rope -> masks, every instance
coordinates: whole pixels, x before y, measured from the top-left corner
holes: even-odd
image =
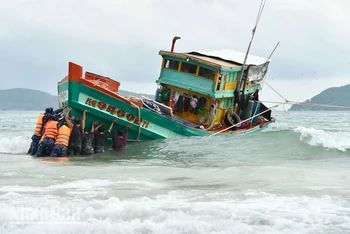
[[[267,63],[274,53],[278,46],[280,42],[278,42],[270,54],[265,63]],[[265,79],[263,77],[263,81],[261,87],[262,85],[261,89],[261,93],[262,93],[264,84],[266,83]],[[254,112],[254,116],[255,114],[256,116],[258,109],[257,105]],[[250,121],[252,124],[253,119]]]
[[[324,104],[310,103],[305,103],[299,102],[289,101],[288,104],[304,105],[305,106],[322,107],[334,108],[343,109],[350,109],[350,106],[341,106],[328,104]]]
[[[312,102],[307,103],[303,102],[291,101],[286,100],[285,102],[269,101],[261,101],[265,103],[277,104],[275,103],[279,104],[300,105],[306,106],[319,107],[337,108],[342,109],[350,109],[350,106],[342,106],[336,105],[326,104],[310,103]]]
[[[260,4],[258,13],[255,26],[253,30],[255,32],[256,29],[260,20],[263,10],[265,6],[266,0],[261,0],[261,3]]]
[[[264,83],[267,85],[277,94],[284,100],[288,102],[289,101],[285,98],[271,86],[265,81]]]
[[[132,105],[138,109],[138,124],[139,122],[138,126],[139,124],[138,131],[138,135],[136,141],[139,141],[140,136],[141,132],[141,120],[140,107],[135,104],[131,102]]]
[[[139,126],[138,131],[138,135],[136,140],[139,141],[140,136],[141,132],[141,118],[140,107],[137,106],[138,112],[138,120]]]
[[[284,102],[279,103],[283,105],[283,109],[285,113],[289,114],[289,113],[285,108],[285,104],[289,103],[289,101],[278,92],[271,86],[265,81],[264,84],[268,85],[271,89],[283,99],[284,99]]]
[[[219,131],[219,132],[214,133],[209,136],[209,137],[214,136],[223,132],[233,127],[235,127],[241,124],[242,123],[246,122],[258,116],[259,116],[264,113],[269,111],[273,108],[278,107],[278,105],[274,105],[276,106],[273,106],[262,112],[258,113],[258,114],[251,117],[231,126]]]
[[[327,104],[321,104],[308,102],[304,102],[290,101],[288,100],[284,97],[277,91],[271,86],[266,82],[263,83],[267,85],[271,88],[271,89],[283,99],[284,99],[284,102],[267,101],[263,101],[263,102],[268,103],[273,103],[282,104],[283,106],[284,111],[289,114],[285,109],[285,104],[294,105],[299,105],[315,107],[324,107],[338,109],[350,109],[350,106],[343,106]]]

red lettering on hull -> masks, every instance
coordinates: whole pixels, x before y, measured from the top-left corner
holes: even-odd
[[[108,112],[113,115],[117,112],[117,109],[116,108],[112,106],[108,106],[107,111]]]
[[[135,118],[135,116],[131,114],[127,114],[126,117],[127,120],[129,121],[133,121]]]
[[[98,102],[97,105],[100,110],[105,110],[107,106],[104,102]]]
[[[101,101],[97,101],[91,98],[87,98],[85,102],[85,104],[91,106],[95,108],[97,107],[100,110],[105,111],[112,115],[115,115],[120,118],[124,119],[129,122],[133,122],[134,124],[139,125],[144,128],[148,128],[149,124],[149,122],[145,121],[142,119],[139,120],[137,116],[136,118],[133,114],[127,113],[124,110],[118,109],[115,107],[107,104]]]
[[[125,116],[125,112],[122,110],[118,110],[117,112],[117,116],[121,118],[124,118]]]

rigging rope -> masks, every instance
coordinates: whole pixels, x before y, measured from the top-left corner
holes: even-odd
[[[267,85],[277,94],[283,99],[288,102],[289,101],[285,98],[271,86],[265,81],[264,83]]]
[[[254,31],[255,31],[257,27],[261,17],[263,10],[265,6],[266,0],[261,0],[261,3],[260,4],[258,13],[255,26],[253,30]]]
[[[322,104],[307,102],[288,101],[283,102],[271,101],[262,101],[260,102],[275,104],[281,104],[298,105],[306,106],[317,107],[325,107],[329,108],[344,109],[350,109],[350,106],[343,106],[327,104]]]
[[[274,53],[278,46],[280,42],[278,42],[270,54],[265,63],[267,63],[270,59]],[[263,81],[261,87],[261,92],[262,94],[263,87],[266,82],[264,78],[263,77]],[[255,114],[256,116],[258,109],[257,105],[254,112],[254,116]],[[253,119],[250,121],[252,124]]]
[[[283,102],[269,101],[263,101],[261,102],[268,103],[277,104],[281,105],[282,104],[284,108],[285,103],[286,104],[293,105],[299,105],[315,107],[323,107],[339,109],[350,109],[350,106],[344,106],[327,104],[317,103],[307,102],[289,101],[265,81],[264,84],[268,85],[270,88],[284,100]]]

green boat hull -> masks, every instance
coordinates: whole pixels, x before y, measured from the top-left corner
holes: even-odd
[[[69,79],[58,84],[59,102],[61,107],[63,103],[72,108],[71,115],[75,117],[81,117],[84,110],[88,110],[85,127],[90,128],[93,121],[100,122],[105,119],[105,129],[108,129],[113,119],[119,120],[114,126],[112,132],[117,128],[124,129],[127,125],[131,125],[128,136],[129,141],[137,140],[141,141],[181,137],[188,136],[211,136],[214,132],[203,129],[187,126],[179,121],[157,113],[145,108],[134,105],[122,98],[121,99],[107,93],[101,91],[90,85],[89,86],[83,83],[74,81]],[[239,131],[229,131],[222,134],[234,134],[232,133],[243,134],[259,131],[268,125],[269,122],[247,129]]]

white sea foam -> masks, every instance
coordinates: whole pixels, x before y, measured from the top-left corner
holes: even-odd
[[[80,180],[62,183],[63,184],[58,184],[49,186],[48,189],[52,190],[61,189],[68,189],[89,190],[97,190],[102,189],[109,186],[114,185],[118,186],[118,188],[133,188],[139,190],[149,190],[158,188],[162,187],[162,185],[158,183],[142,179],[136,179],[131,179],[115,181],[105,180],[96,179]]]
[[[300,138],[303,142],[304,141],[313,146],[322,146],[329,149],[336,149],[342,151],[346,152],[345,151],[350,148],[350,132],[344,132],[338,131],[334,132],[317,129],[313,128],[302,127],[298,127],[294,129],[295,132],[300,133]]]
[[[30,137],[26,136],[13,136],[15,137],[7,136],[0,136],[0,153],[5,154],[3,153],[10,154],[25,154],[28,150],[30,146],[31,141]]]
[[[108,180],[89,179],[87,180],[80,180],[62,183],[63,184],[58,184],[49,186],[48,189],[78,189],[83,190],[94,189],[107,186],[113,184],[113,182]]]
[[[345,155],[332,149],[343,150],[349,149],[347,127],[348,113],[337,113],[330,117],[328,113],[303,113],[283,119],[278,117],[276,123],[271,125],[277,132],[253,134],[240,137],[224,138],[207,138],[199,137],[146,142],[138,145],[132,144],[123,151],[122,159],[118,153],[94,157],[88,160],[73,159],[64,164],[50,163],[42,163],[41,159],[16,155],[1,155],[0,176],[0,233],[158,233],[314,233],[350,233],[350,208],[348,175],[349,157],[341,157],[341,160],[334,160],[333,155]],[[79,211],[79,217],[73,222],[55,222],[58,220],[48,219],[41,222],[13,222],[10,215],[13,210],[29,209],[34,210],[50,210],[51,207],[66,208],[73,208]],[[4,124],[13,121],[20,131],[1,131],[0,136],[0,152],[15,153],[25,153],[29,147],[31,130],[23,130],[13,117],[9,114]],[[330,158],[326,161],[310,160],[311,161],[289,160],[295,150],[300,150],[300,159],[313,153],[318,157],[319,149]],[[320,145],[315,152],[299,145],[299,135],[303,144]],[[36,117],[33,113],[33,125]],[[281,142],[281,148],[275,148]],[[288,152],[283,154],[286,147]]]
[[[13,185],[9,186],[6,186],[0,187],[0,192],[33,192],[38,192],[49,191],[45,188],[41,187],[26,186]]]
[[[0,203],[0,212],[2,219],[0,228],[7,233],[119,233],[348,233],[350,229],[350,206],[349,202],[340,198],[328,196],[315,197],[301,196],[278,196],[272,194],[248,191],[242,199],[234,199],[230,198],[224,199],[227,195],[223,194],[221,200],[204,200],[204,196],[194,196],[190,194],[174,194],[174,192],[153,197],[142,197],[130,199],[120,199],[116,197],[111,197],[105,200],[89,199],[90,200],[79,199],[69,200],[54,196],[44,197],[14,196],[11,203]],[[9,213],[18,205],[23,206],[23,201],[27,201],[25,206],[33,206],[41,208],[48,208],[59,205],[63,207],[67,206],[74,207],[79,213],[78,219],[71,223],[59,223],[49,220],[37,223],[24,224],[11,222]],[[0,199],[8,198],[8,194],[0,196]]]

